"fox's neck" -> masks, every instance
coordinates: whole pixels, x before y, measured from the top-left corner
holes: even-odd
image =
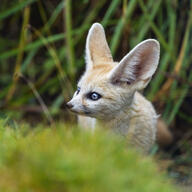
[[[98,124],[102,124],[102,126],[107,127],[105,128],[111,129],[120,134],[121,135],[127,135],[127,133],[129,129],[129,125],[130,119],[134,110],[134,107],[136,102],[135,99],[137,99],[133,96],[132,102],[124,106],[117,112],[113,114],[106,120],[97,119]]]

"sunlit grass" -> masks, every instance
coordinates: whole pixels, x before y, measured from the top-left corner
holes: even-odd
[[[168,192],[177,191],[171,185],[169,179],[162,175],[157,169],[153,161],[148,157],[144,157],[140,154],[127,146],[126,141],[123,140],[110,133],[98,130],[94,134],[90,132],[86,132],[74,126],[69,125],[57,124],[56,127],[45,127],[40,125],[32,130],[28,125],[13,126],[9,127],[5,121],[0,121],[0,149],[1,153],[0,160],[0,190],[5,192],[9,191],[13,192],[28,191],[85,191],[90,192],[95,191],[124,192],[122,191],[140,192],[138,191],[147,192],[151,191],[162,192]]]

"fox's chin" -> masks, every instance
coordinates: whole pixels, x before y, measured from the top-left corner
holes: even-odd
[[[70,109],[72,112],[77,114],[87,116],[91,116],[92,113],[89,111],[79,111],[74,109]]]

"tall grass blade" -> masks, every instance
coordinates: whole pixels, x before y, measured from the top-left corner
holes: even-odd
[[[66,3],[65,8],[64,14],[65,22],[66,39],[67,52],[67,56],[69,65],[68,70],[69,68],[69,73],[73,80],[75,73],[75,59],[74,48],[72,36],[72,30],[71,13],[71,9],[72,1],[70,0],[66,0],[65,3]]]
[[[17,56],[14,72],[13,81],[12,85],[9,90],[7,95],[6,100],[7,102],[13,97],[16,87],[18,79],[18,75],[16,75],[20,73],[20,71],[21,65],[24,54],[24,48],[26,43],[27,35],[26,27],[29,23],[30,13],[30,7],[26,7],[24,11],[23,20],[21,35],[20,39],[19,48],[19,52]]]
[[[101,22],[104,27],[108,24],[110,17],[114,14],[115,10],[120,2],[119,0],[115,0],[111,1],[111,3],[108,9],[107,10],[107,11],[102,21],[103,22]]]
[[[130,0],[127,6],[125,13],[125,15],[119,20],[115,29],[115,31],[110,44],[112,54],[114,54],[117,48],[120,41],[118,40],[120,40],[120,36],[123,30],[124,25],[128,22],[131,16],[132,15],[137,3],[137,0]]]
[[[23,1],[22,1],[18,3],[17,3],[12,7],[7,10],[4,11],[0,13],[0,20],[4,19],[9,16],[21,10],[26,7],[26,6],[31,4],[37,1],[38,0],[25,0]]]
[[[44,45],[43,40],[41,39],[39,39],[25,46],[24,49],[25,52],[28,51],[38,48],[43,47]],[[17,55],[19,51],[19,49],[11,49],[13,50],[6,51],[2,53],[0,53],[0,60],[2,59],[6,59],[13,56]],[[62,40],[65,38],[65,34],[55,34],[57,35],[52,35],[48,37],[46,37],[46,41],[47,43],[51,43]]]

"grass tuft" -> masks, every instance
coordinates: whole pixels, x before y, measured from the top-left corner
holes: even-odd
[[[57,124],[56,129],[39,126],[31,131],[27,125],[23,125],[16,129],[4,125],[4,121],[0,121],[0,149],[1,153],[0,162],[0,190],[16,192],[25,191],[87,191],[91,192],[96,191],[108,191],[112,192],[121,191],[129,191],[136,192],[141,191],[146,192],[150,191],[163,192],[169,192],[176,191],[165,177],[157,171],[157,168],[150,158],[143,157],[132,149],[127,148],[126,142],[119,138],[106,132],[97,131],[95,134],[89,132],[85,132],[78,128],[73,126],[63,126],[63,124]]]

